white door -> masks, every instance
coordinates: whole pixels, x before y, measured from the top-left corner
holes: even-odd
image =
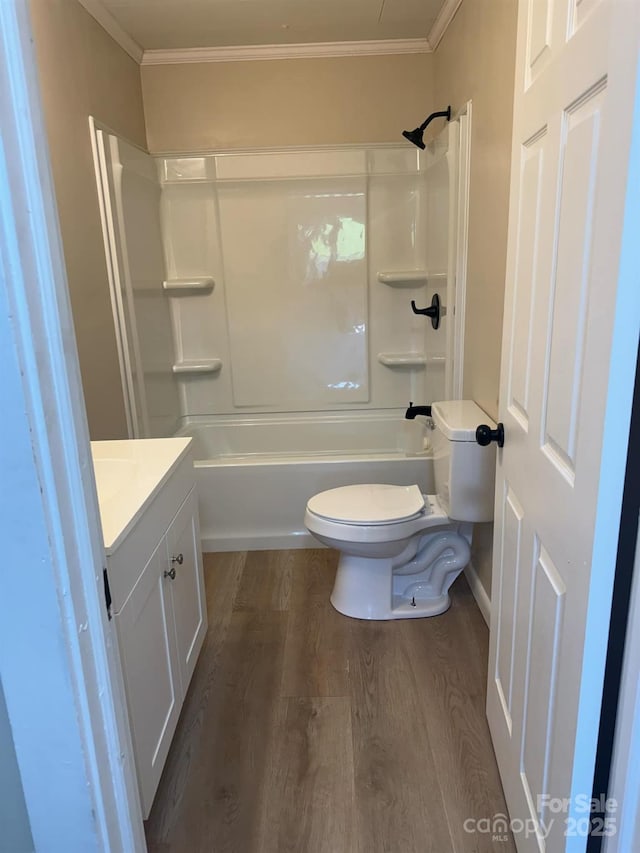
[[[497,470],[491,633],[487,712],[510,815],[516,821],[518,850],[585,850],[588,815],[582,797],[590,798],[596,746],[638,330],[638,235],[622,238],[638,208],[630,169],[637,160],[637,143],[631,144],[636,100],[640,4],[635,0],[520,0],[519,13],[506,300],[500,402],[506,437]],[[555,798],[570,798],[563,806]]]

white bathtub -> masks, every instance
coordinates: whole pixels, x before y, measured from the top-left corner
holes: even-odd
[[[424,435],[422,424],[403,421],[402,415],[352,413],[348,416],[305,415],[294,418],[232,418],[189,423],[178,434],[193,436],[203,551],[222,551],[314,547],[318,544],[304,528],[303,519],[306,502],[315,492],[359,482],[372,482],[405,485],[417,483],[426,494],[433,491],[432,461],[428,451],[419,450]]]

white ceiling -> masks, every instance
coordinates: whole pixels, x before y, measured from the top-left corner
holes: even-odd
[[[145,50],[271,44],[287,44],[427,38],[442,6],[451,4],[451,0],[205,0],[204,0],[101,0],[101,4],[127,34]]]

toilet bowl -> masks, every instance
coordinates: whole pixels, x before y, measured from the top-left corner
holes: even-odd
[[[471,400],[432,404],[434,460],[437,495],[423,495],[417,485],[357,484],[321,492],[310,499],[305,511],[305,526],[323,544],[341,552],[331,602],[340,613],[356,618],[376,620],[433,616],[444,612],[450,605],[449,588],[469,560],[473,522],[492,520],[495,467],[495,446],[482,447],[475,442],[475,428],[489,419]]]

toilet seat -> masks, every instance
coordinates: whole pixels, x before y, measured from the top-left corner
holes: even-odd
[[[386,525],[415,519],[429,511],[418,485],[404,486],[381,484],[356,484],[332,489],[317,494],[308,501],[307,508],[313,515],[331,522],[354,525],[364,525],[369,526]]]
[[[305,526],[313,533],[320,536],[328,537],[337,543],[379,543],[396,541],[431,528],[448,526],[452,523],[434,495],[421,496],[425,508],[411,516],[384,522],[367,523],[362,521],[348,522],[333,519],[317,514],[310,506],[315,503],[314,497],[308,502],[305,513]]]

